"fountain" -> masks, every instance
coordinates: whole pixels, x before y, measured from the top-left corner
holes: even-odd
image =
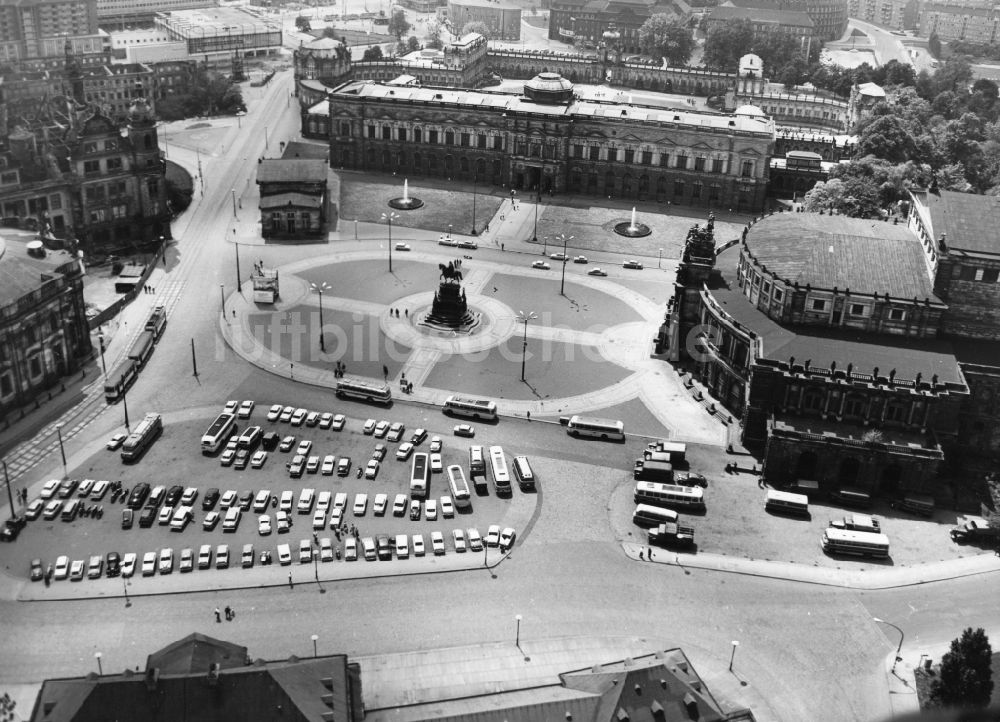
[[[393,208],[399,210],[414,210],[423,207],[424,203],[421,199],[409,196],[408,185],[408,179],[404,179],[403,197],[390,199],[388,205]]]
[[[623,236],[635,238],[647,236],[651,234],[651,229],[646,224],[638,223],[636,216],[636,208],[633,206],[630,222],[620,222],[615,224],[614,231],[618,234]]]
[[[459,333],[469,333],[481,323],[481,313],[469,310],[465,292],[461,285],[463,276],[460,270],[456,269],[453,262],[438,265],[441,272],[439,288],[435,294],[431,309],[424,317],[418,320],[417,324],[437,330]]]

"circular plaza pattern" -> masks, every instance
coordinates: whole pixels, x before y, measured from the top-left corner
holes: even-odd
[[[439,263],[455,260],[443,252],[416,251],[395,255],[390,275],[384,249],[333,253],[280,267],[281,297],[274,306],[253,304],[249,288],[226,303],[237,310],[238,321],[221,327],[233,350],[259,367],[310,384],[332,387],[338,382],[334,370],[341,364],[348,378],[387,380],[395,391],[404,383],[414,385],[410,400],[440,405],[453,393],[496,399],[501,414],[541,418],[610,410],[627,403],[642,404],[669,433],[675,431],[667,411],[677,396],[686,393],[676,376],[664,371],[664,362],[653,356],[653,339],[664,315],[660,304],[608,278],[595,278],[576,272],[566,275],[565,295],[560,294],[560,267],[546,271],[529,268],[522,254],[509,254],[516,264],[474,259],[462,260],[463,283],[469,306],[481,315],[481,323],[468,333],[430,332],[417,322],[430,306],[440,280]],[[685,418],[684,436],[718,444],[723,432],[707,413],[693,430]],[[309,289],[324,283],[329,287],[321,298]]]

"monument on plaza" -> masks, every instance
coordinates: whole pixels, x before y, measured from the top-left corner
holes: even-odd
[[[422,325],[441,330],[467,333],[479,325],[481,318],[480,313],[469,310],[465,291],[460,284],[464,276],[452,261],[447,264],[439,264],[440,274],[439,288],[435,293],[431,309],[419,323]]]

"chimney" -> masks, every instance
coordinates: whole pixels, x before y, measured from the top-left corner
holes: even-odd
[[[159,669],[155,667],[146,669],[145,678],[146,690],[152,692],[157,689],[159,673]]]

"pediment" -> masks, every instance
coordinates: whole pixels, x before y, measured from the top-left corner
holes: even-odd
[[[739,150],[738,152],[740,155],[751,156],[755,156],[760,157],[762,154],[755,149],[751,147],[752,148],[747,148]]]

